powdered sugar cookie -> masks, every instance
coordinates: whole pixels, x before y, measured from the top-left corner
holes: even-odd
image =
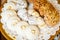
[[[16,16],[9,18],[6,22],[7,26],[12,27],[16,26],[21,20]]]
[[[60,15],[57,11],[53,6],[54,5],[52,5],[46,0],[7,0],[7,3],[5,3],[3,9],[2,10],[1,17],[2,15],[1,21],[3,25],[2,24],[2,29],[5,31],[3,32],[6,36],[6,33],[8,35],[7,38],[9,35],[9,39],[6,40],[10,40],[10,38],[13,40],[49,40],[51,36],[51,35],[55,35],[57,30],[59,30],[60,22],[60,21],[59,17],[60,19],[59,15]],[[29,1],[29,3],[27,2],[25,1]]]
[[[29,9],[28,12],[28,14],[32,16],[39,17],[39,13],[36,11],[32,9]]]
[[[1,13],[2,19],[1,17],[1,22],[4,22],[5,23],[10,17],[15,16],[18,14],[13,10],[7,10]]]
[[[27,10],[25,9],[21,9],[18,11],[18,15],[22,20],[27,21],[28,19]],[[24,12],[23,13],[23,11],[24,11]]]
[[[19,10],[21,8],[26,8],[27,7],[27,3],[26,0],[9,0],[6,2],[12,2],[16,4],[16,8]]]
[[[5,3],[3,9],[2,7],[2,11],[11,10],[16,10],[16,5],[14,3],[10,2],[9,3]]]

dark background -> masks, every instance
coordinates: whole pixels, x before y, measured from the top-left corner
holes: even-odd
[[[0,40],[6,40],[6,39],[1,33],[0,31]]]

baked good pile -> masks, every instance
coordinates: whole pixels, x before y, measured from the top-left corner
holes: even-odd
[[[59,30],[60,22],[60,14],[58,10],[60,9],[57,10],[57,6],[55,8],[54,6],[56,5],[52,5],[53,1],[51,0],[52,1],[48,0],[50,1],[44,0],[7,0],[7,3],[5,3],[2,9],[1,17],[2,15],[1,21],[3,25],[3,28],[7,34],[11,36],[13,39],[14,40],[48,40],[49,39],[51,35],[55,35],[56,31]],[[56,1],[58,0],[54,0]],[[55,4],[57,5],[57,3]],[[59,6],[60,8],[60,5]]]

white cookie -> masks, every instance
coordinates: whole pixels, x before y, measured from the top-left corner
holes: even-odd
[[[16,16],[9,18],[6,22],[7,26],[10,27],[15,27],[20,21],[20,19]]]
[[[19,36],[15,39],[20,40],[24,40],[22,39],[27,40],[37,40],[38,39],[39,31],[37,27],[35,26],[31,26],[26,24],[26,22],[20,22],[19,27],[18,25],[19,29],[18,27],[19,32],[18,30]],[[21,25],[20,26],[20,24],[21,24]]]
[[[5,3],[3,9],[2,7],[2,11],[11,10],[16,10],[16,5],[14,3],[10,2],[9,3]]]
[[[29,26],[25,31],[26,36],[28,40],[38,40],[39,31],[37,27],[35,26]]]
[[[26,9],[21,9],[18,11],[18,15],[22,20],[27,21],[28,20],[27,11]]]
[[[28,14],[36,17],[39,17],[39,13],[36,11],[32,9],[29,9],[28,12]]]
[[[17,15],[15,11],[13,10],[8,10],[1,13],[2,18],[1,19],[2,23],[6,22],[10,17],[15,16]]]
[[[7,0],[7,2],[13,2],[17,4],[16,7],[18,10],[22,8],[26,8],[27,7],[27,3],[26,0]]]

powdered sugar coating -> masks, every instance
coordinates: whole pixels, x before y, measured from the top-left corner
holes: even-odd
[[[51,35],[55,35],[56,31],[59,30],[60,22],[55,26],[53,27],[48,26],[44,21],[45,20],[41,17],[40,17],[39,13],[34,10],[33,8],[33,4],[32,3],[28,6],[28,10],[26,9],[27,5],[26,0],[7,0],[7,2],[4,7],[1,14],[2,18],[0,19],[3,21],[1,21],[3,24],[3,28],[6,32],[7,33],[10,35],[12,35],[10,36],[14,38],[15,36],[15,40],[44,40],[42,39],[47,40],[49,39]],[[11,5],[12,8],[10,9],[11,8],[7,8]],[[20,6],[20,4],[21,4],[21,5]],[[3,10],[4,10],[4,11],[3,12]],[[53,31],[52,32],[52,30],[53,30]]]
[[[3,9],[2,7],[2,11],[11,10],[9,9],[16,10],[16,5],[14,3],[10,2],[9,3],[5,3]]]

